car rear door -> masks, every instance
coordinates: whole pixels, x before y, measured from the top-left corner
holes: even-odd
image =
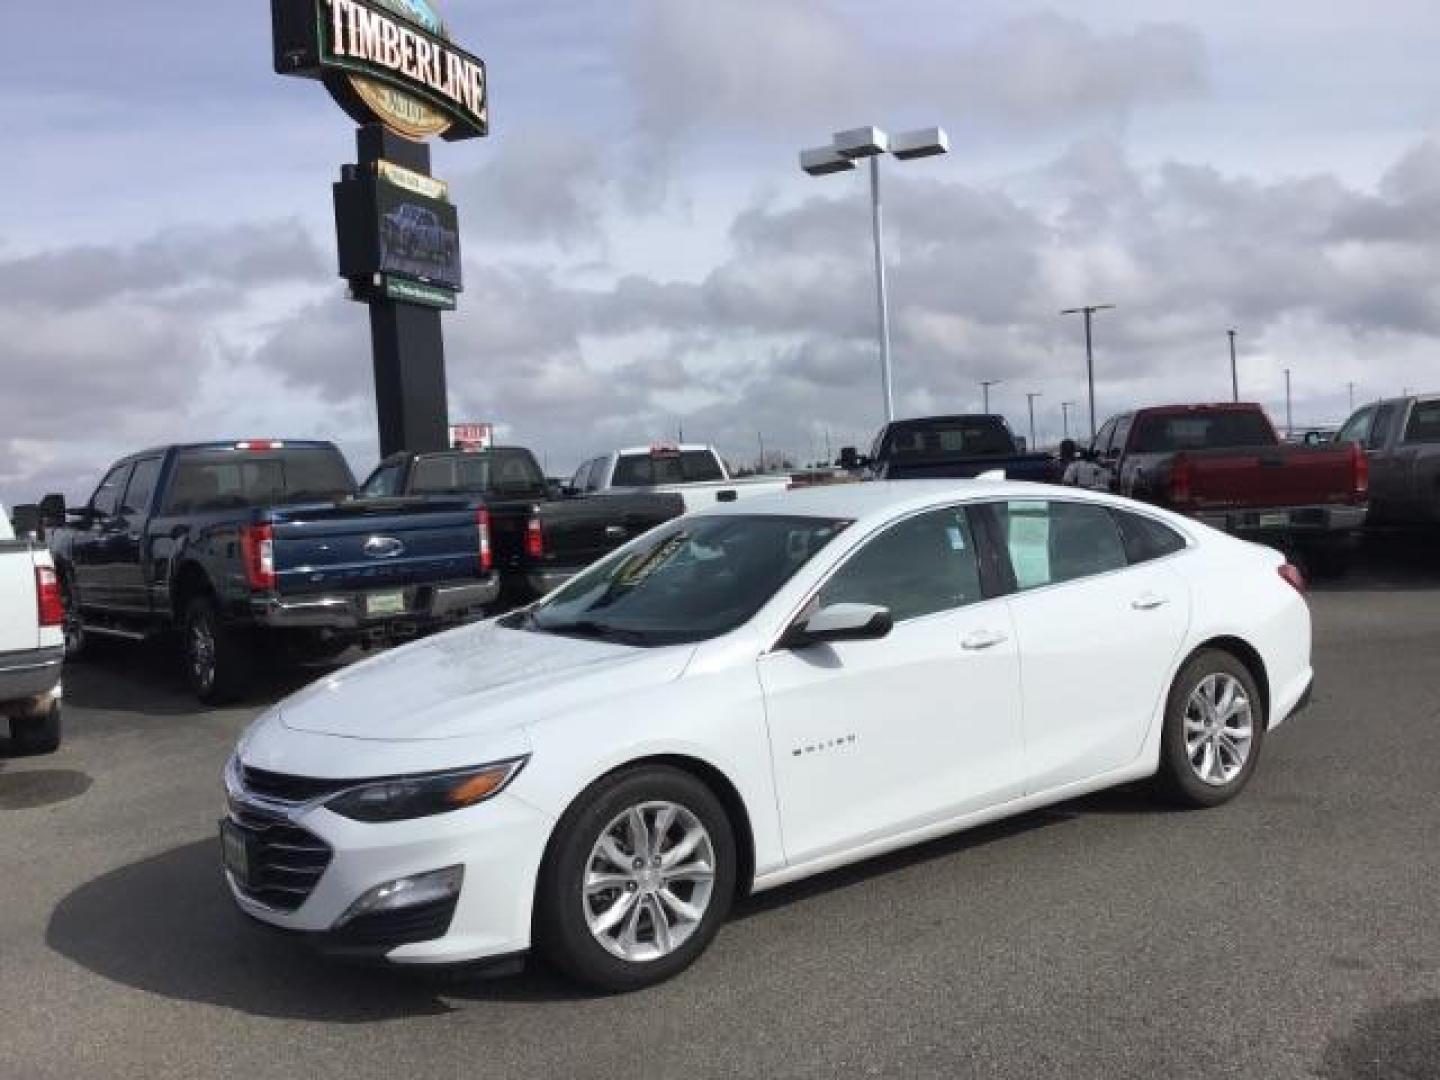
[[[974,533],[967,511],[952,507],[918,514],[891,525],[870,538],[830,576],[813,601],[817,606],[847,602],[879,604],[891,610],[896,625],[886,638],[774,650],[759,660],[787,859],[796,864],[1013,799],[1023,790],[1019,656],[1006,602],[983,587]]]
[[[1134,761],[1168,690],[1168,681],[1189,625],[1189,588],[1164,558],[1132,556],[1113,512],[1101,503],[1040,499],[988,503],[987,529],[1006,554],[1016,590],[1008,601],[1022,660],[1024,737],[1030,793],[1047,791],[1111,773]],[[1184,538],[1170,529],[1181,545],[1170,553],[1183,552]]]

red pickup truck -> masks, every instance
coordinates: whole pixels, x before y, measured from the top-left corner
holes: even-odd
[[[1260,405],[1239,403],[1145,408],[1117,416],[1105,424],[1090,447],[1066,470],[1066,484],[1111,491],[1187,514],[1208,525],[1297,554],[1317,573],[1342,573],[1368,512],[1368,460],[1355,444],[1292,445],[1282,441]]]

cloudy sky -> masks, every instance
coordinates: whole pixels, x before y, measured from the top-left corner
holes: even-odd
[[[435,148],[435,170],[458,191],[468,284],[458,313],[446,316],[452,419],[493,420],[560,474],[608,447],[675,434],[716,443],[736,462],[754,458],[759,438],[800,458],[869,438],[881,418],[864,175],[806,178],[795,153],[846,126],[947,127],[954,150],[948,158],[885,164],[897,398],[903,415],[978,408],[980,379],[1003,379],[991,400],[1025,430],[1025,392],[1036,392],[1041,437],[1059,436],[1061,402],[1084,400],[1082,327],[1056,312],[1081,303],[1117,303],[1097,323],[1098,409],[1228,396],[1227,326],[1239,328],[1242,392],[1284,418],[1283,369],[1293,369],[1297,423],[1342,419],[1353,381],[1358,399],[1440,384],[1440,27],[1433,1],[1082,0],[1030,8],[1015,0],[451,0],[441,8],[458,39],[490,63],[493,137]],[[366,310],[345,300],[335,267],[329,184],[353,153],[353,128],[318,85],[270,73],[268,5],[261,0],[69,0],[61,26],[48,4],[12,5],[0,43],[0,95],[6,103],[0,209],[0,501],[13,504],[57,488],[83,500],[108,460],[145,444],[262,435],[335,438],[362,477],[377,456]]]

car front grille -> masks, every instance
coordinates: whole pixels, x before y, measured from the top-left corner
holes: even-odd
[[[298,909],[313,891],[333,857],[333,850],[321,838],[281,817],[232,798],[229,809],[230,819],[252,839],[252,867],[249,881],[236,883],[236,887],[248,898],[273,910],[289,913]]]

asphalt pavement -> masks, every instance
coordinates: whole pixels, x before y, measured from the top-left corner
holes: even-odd
[[[1192,814],[1158,809],[1140,789],[1106,793],[821,877],[745,902],[707,955],[677,982],[627,997],[592,997],[541,971],[499,980],[455,983],[403,973],[336,966],[249,925],[233,910],[218,873],[215,823],[222,810],[219,772],[243,724],[305,676],[267,682],[243,709],[197,710],[163,650],[120,647],[67,673],[67,741],[57,756],[20,759],[0,741],[0,1079],[164,1077],[329,1078],[948,1076],[1043,1078],[1318,1077],[1327,1080],[1440,1077],[1440,544],[1376,541],[1356,574],[1315,592],[1317,692],[1312,709],[1267,740],[1256,780],[1236,803]]]

